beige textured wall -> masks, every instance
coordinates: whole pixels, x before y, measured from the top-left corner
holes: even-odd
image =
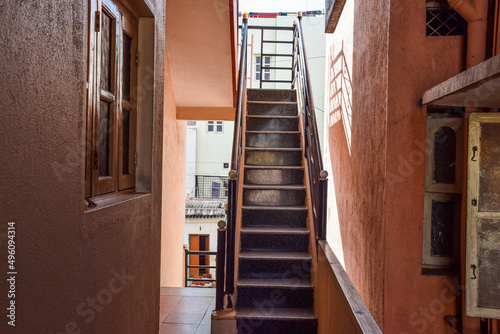
[[[84,184],[85,124],[85,92],[88,19],[87,1],[71,1],[5,1],[0,5],[2,58],[0,65],[0,104],[0,144],[0,251],[2,263],[6,263],[6,225],[9,220],[17,221],[17,249],[16,260],[18,275],[16,296],[17,314],[16,329],[7,328],[5,319],[0,322],[0,333],[79,333],[103,333],[118,334],[154,333],[158,331],[160,264],[161,168],[153,171],[152,194],[110,207],[87,213],[83,209]],[[162,165],[164,40],[164,2],[147,0],[155,16],[156,30],[153,147],[153,166]],[[104,301],[91,316],[88,299],[99,298]],[[0,290],[6,291],[5,269],[0,273]],[[7,306],[7,293],[1,293],[0,305]]]

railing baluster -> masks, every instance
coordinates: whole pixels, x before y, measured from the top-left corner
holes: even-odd
[[[326,236],[327,182],[328,173],[323,168],[321,150],[320,146],[311,85],[306,53],[304,45],[304,40],[301,22],[302,14],[300,11],[298,17],[298,22],[294,22],[294,68],[296,65],[293,78],[298,78],[297,82],[302,111],[305,149],[304,153],[307,161],[309,173],[309,182],[311,193],[311,203],[313,207],[313,220],[314,232],[317,244],[319,240],[325,240]]]
[[[216,311],[222,311],[224,307],[224,285],[225,281],[224,272],[225,255],[226,235],[226,224],[222,219],[218,224],[217,250],[216,277],[217,280],[216,285]]]

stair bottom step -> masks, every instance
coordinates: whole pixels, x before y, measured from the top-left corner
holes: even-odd
[[[237,324],[238,334],[277,334],[317,334],[317,320],[300,320],[292,321],[288,320],[258,319],[237,319]]]

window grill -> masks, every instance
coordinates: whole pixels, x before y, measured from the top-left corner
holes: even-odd
[[[210,176],[196,175],[196,185],[195,198],[228,198],[228,176]]]
[[[426,36],[450,36],[465,35],[467,30],[467,22],[456,12],[450,8],[431,8],[427,7],[426,16]]]

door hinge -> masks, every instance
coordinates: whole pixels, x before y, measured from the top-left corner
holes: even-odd
[[[94,169],[98,169],[99,167],[98,155],[98,151],[96,149],[94,152]]]
[[[100,30],[100,11],[96,11],[95,14],[95,32],[99,32]]]
[[[139,62],[139,53],[140,52],[136,51],[135,60],[136,66],[138,66]]]
[[[137,150],[134,154],[134,167],[137,167]]]

